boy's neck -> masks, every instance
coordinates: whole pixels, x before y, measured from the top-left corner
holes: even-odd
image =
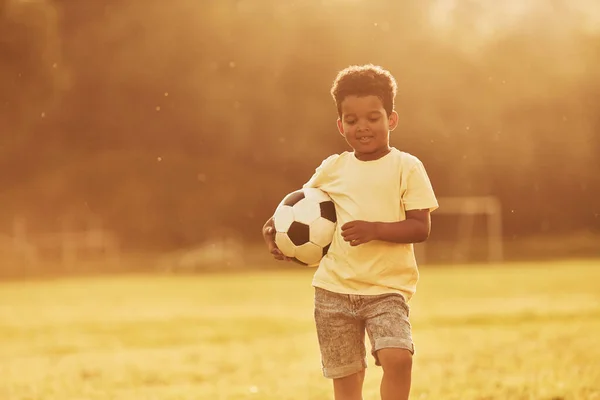
[[[377,152],[362,154],[355,151],[354,152],[354,157],[360,161],[375,161],[382,158],[391,152],[391,148],[389,145],[386,147],[381,149],[376,151]]]

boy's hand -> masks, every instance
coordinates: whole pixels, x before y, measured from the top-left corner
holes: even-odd
[[[350,243],[351,246],[357,246],[361,244],[367,243],[377,238],[377,223],[357,220],[356,221],[352,221],[345,224],[341,227],[342,232],[341,233],[345,241]]]
[[[273,255],[275,259],[280,260],[284,260],[289,261],[290,259],[284,255],[278,248],[275,242],[275,235],[276,231],[274,225],[273,219],[271,217],[263,227],[263,236],[268,248],[269,252]]]

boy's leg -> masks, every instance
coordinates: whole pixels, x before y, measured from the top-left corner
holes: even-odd
[[[384,372],[381,384],[381,400],[408,400],[410,391],[412,366],[412,356],[414,352],[409,315],[409,307],[402,296],[393,294],[368,297],[365,297],[364,304],[361,310],[361,315],[365,317],[366,329],[372,344],[372,353],[376,361],[376,365],[382,366]]]
[[[397,348],[385,348],[377,351],[377,356],[383,369],[383,376],[380,388],[381,400],[408,400],[411,386],[412,360],[412,354],[409,350]]]
[[[363,370],[352,375],[340,378],[333,379],[334,393],[334,400],[362,400],[362,390],[365,374],[365,368]]]
[[[315,308],[314,313],[323,369],[323,375],[327,378],[333,379],[334,392],[336,400],[362,400],[362,386],[364,378],[364,371],[366,367],[365,332],[364,322],[357,318],[353,308],[355,306],[350,300],[348,295],[334,293],[315,287]]]

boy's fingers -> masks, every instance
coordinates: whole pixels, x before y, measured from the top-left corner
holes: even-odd
[[[283,258],[285,257],[281,251],[278,248],[274,248],[271,250],[271,254],[275,255],[274,256]]]
[[[345,238],[351,235],[355,235],[356,234],[356,230],[354,229],[346,229],[341,232],[341,235]]]
[[[273,255],[275,259],[280,260],[290,261],[291,259],[284,255],[278,248],[275,248],[271,250],[271,254]]]
[[[353,227],[354,225],[354,221],[349,221],[351,222],[348,222],[342,225],[341,228],[342,230],[346,230]]]

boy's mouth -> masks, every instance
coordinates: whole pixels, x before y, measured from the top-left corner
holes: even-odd
[[[371,136],[359,136],[358,138],[359,142],[364,143],[368,143],[374,138]]]

